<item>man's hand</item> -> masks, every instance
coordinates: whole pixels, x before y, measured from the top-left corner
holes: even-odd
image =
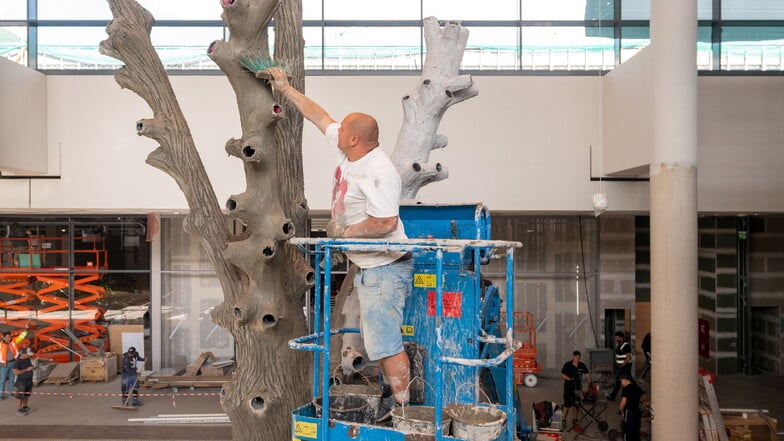
[[[277,67],[272,67],[268,69],[273,78],[271,82],[272,87],[277,91],[285,95],[286,90],[291,87],[286,72],[281,69]]]
[[[328,224],[326,230],[327,236],[331,238],[343,238],[346,230],[346,225],[343,224],[332,219]]]

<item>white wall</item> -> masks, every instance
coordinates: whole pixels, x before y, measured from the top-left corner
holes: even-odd
[[[447,149],[434,152],[430,161],[438,161],[450,169],[450,179],[424,188],[419,197],[425,202],[483,202],[492,210],[519,210],[533,212],[591,211],[591,194],[599,189],[599,183],[589,181],[589,144],[594,146],[593,175],[602,175],[598,152],[601,145],[601,78],[589,76],[475,77],[481,95],[448,110],[439,130],[451,140]],[[28,194],[28,183],[0,179],[0,206],[13,211],[75,210],[146,211],[187,209],[185,201],[172,179],[143,161],[156,146],[152,140],[135,135],[135,120],[152,115],[142,100],[128,90],[121,90],[111,76],[48,76],[47,83],[49,145],[61,145],[61,180],[33,180]],[[784,211],[784,199],[779,196],[784,187],[779,170],[784,163],[784,140],[780,115],[784,111],[783,78],[700,78],[700,145],[700,211]],[[228,195],[244,191],[241,162],[224,154],[226,139],[240,135],[235,99],[224,76],[176,76],[171,79],[222,207]],[[308,94],[326,108],[337,120],[352,110],[374,114],[381,124],[381,144],[389,151],[394,144],[402,117],[400,99],[419,79],[413,76],[329,77],[308,77]],[[311,209],[328,209],[333,164],[319,132],[307,123],[303,145],[307,196]],[[608,193],[611,211],[648,211],[648,185],[644,182],[602,182],[603,190]],[[765,113],[737,114],[730,109],[757,109],[759,94],[766,100]],[[724,170],[739,164],[754,166],[754,173]],[[754,84],[754,97],[745,96],[746,84]],[[743,121],[743,135],[732,136]],[[704,130],[719,131],[708,138]],[[727,186],[732,189],[732,196],[726,200]],[[731,94],[723,85],[731,83]]]
[[[21,174],[43,174],[47,173],[46,111],[46,76],[0,56],[0,171]]]

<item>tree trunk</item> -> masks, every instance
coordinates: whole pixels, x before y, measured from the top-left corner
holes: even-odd
[[[300,0],[222,0],[223,19],[229,28],[231,40],[213,42],[207,52],[227,76],[236,94],[243,136],[226,142],[225,151],[243,161],[247,184],[245,192],[230,197],[226,204],[230,217],[245,225],[245,231],[232,237],[164,69],[150,41],[149,35],[154,18],[133,0],[108,0],[114,18],[107,27],[109,38],[101,43],[101,52],[126,63],[115,75],[116,82],[143,97],[153,111],[155,117],[137,122],[137,133],[155,140],[161,145],[149,155],[147,162],[173,177],[185,195],[190,209],[185,229],[199,238],[214,266],[224,293],[224,302],[212,311],[212,320],[233,334],[237,350],[237,363],[234,375],[221,392],[221,404],[231,420],[234,440],[277,441],[290,438],[290,411],[310,399],[308,353],[287,348],[288,339],[306,334],[302,312],[303,294],[313,283],[313,273],[300,254],[285,242],[298,231],[306,235],[307,205],[304,198],[301,147],[302,118],[297,113],[275,103],[270,86],[242,67],[242,60],[269,60],[267,24],[280,5],[276,49],[293,75],[293,84],[302,88],[304,63]]]

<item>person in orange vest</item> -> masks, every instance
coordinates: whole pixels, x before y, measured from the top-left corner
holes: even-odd
[[[15,377],[13,370],[13,363],[19,353],[18,342],[19,338],[13,340],[10,332],[3,333],[2,341],[0,341],[0,400],[5,400],[7,396],[11,397]]]

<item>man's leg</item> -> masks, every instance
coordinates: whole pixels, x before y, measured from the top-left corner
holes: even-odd
[[[645,378],[651,366],[651,359],[650,354],[651,353],[647,352],[645,353],[646,361],[643,370],[640,375],[641,380],[642,379],[646,379]]]
[[[6,383],[8,379],[8,371],[7,367],[0,367],[0,399],[4,400],[6,397],[6,395],[10,395],[10,389],[12,385],[9,381],[9,389],[6,389]]]
[[[139,405],[140,403],[139,399],[138,384],[137,378],[134,375],[130,381],[131,385],[129,386],[132,390],[128,392],[133,394],[132,400],[133,404],[134,405]]]
[[[615,381],[611,392],[606,395],[606,398],[610,401],[614,401],[617,394],[620,389],[621,385],[620,380],[620,376],[622,372],[622,369],[616,366],[614,367],[615,375]]]
[[[7,389],[8,391],[8,395],[11,396],[13,391],[16,376],[13,372],[13,368],[10,364],[7,369],[8,369],[7,375],[8,383]]]
[[[408,388],[410,381],[410,363],[407,355],[404,351],[397,354],[381,359],[380,362],[383,374],[391,389],[396,402],[403,404],[407,404],[409,399]]]
[[[122,395],[121,404],[125,404],[127,400],[128,385],[127,384],[127,377],[122,376],[121,381],[121,391]]]

